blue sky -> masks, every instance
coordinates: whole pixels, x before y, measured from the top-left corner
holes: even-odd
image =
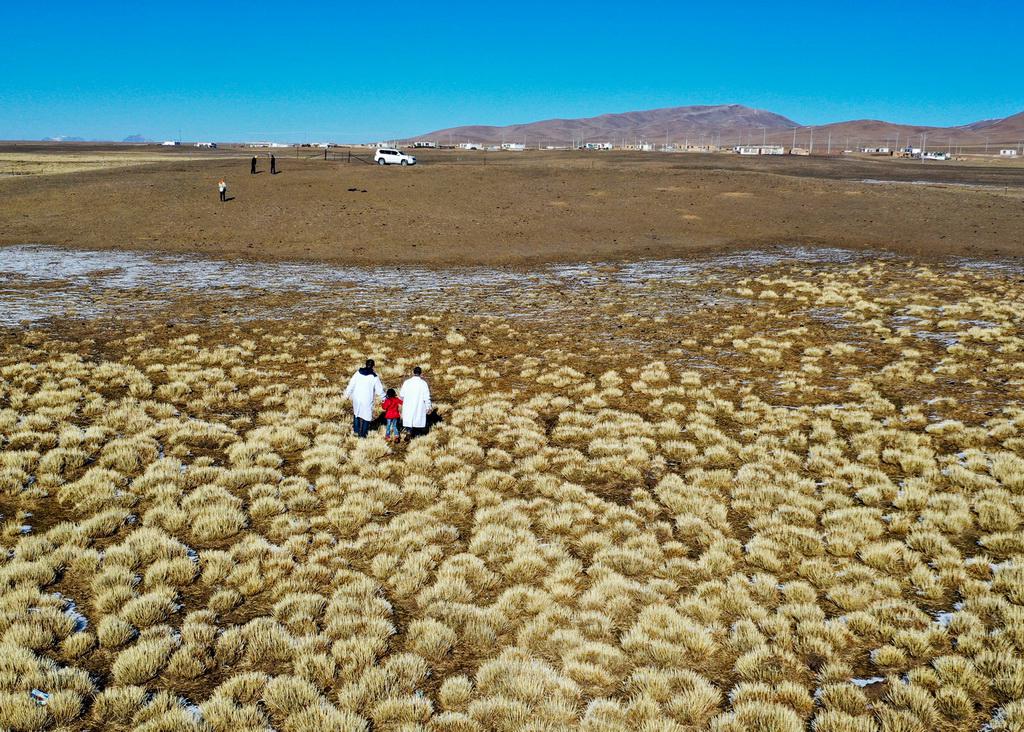
[[[739,103],[775,111],[806,125],[864,117],[919,124],[953,125],[1024,111],[1024,2],[1005,0],[830,3],[780,2],[678,3],[533,3],[366,4],[299,2],[114,3],[53,0],[45,4],[3,0],[4,40],[0,47],[0,139],[31,139],[62,134],[116,140],[137,132],[149,138],[236,140],[262,139],[359,141],[402,137],[457,124],[502,124],[690,104]]]

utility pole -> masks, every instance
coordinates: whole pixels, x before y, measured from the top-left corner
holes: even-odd
[[[762,126],[763,138],[762,143],[762,147],[766,146],[766,128]]]
[[[813,137],[814,129],[813,125],[810,129],[810,137],[809,150],[809,154],[813,154]]]
[[[831,154],[831,131],[830,129],[828,136],[827,154],[830,156]]]

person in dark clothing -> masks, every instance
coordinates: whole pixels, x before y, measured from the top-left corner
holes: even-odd
[[[274,175],[277,173],[275,156],[272,153],[270,156],[270,175]]]
[[[255,155],[254,154],[251,160],[251,174],[256,174],[257,170],[257,156]]]

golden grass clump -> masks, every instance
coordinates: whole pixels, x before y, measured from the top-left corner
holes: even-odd
[[[0,723],[3,729],[388,730],[813,730],[817,732],[1018,729],[1024,716],[1024,406],[1024,292],[1006,272],[888,260],[724,266],[712,274],[652,278],[639,286],[610,275],[585,293],[533,282],[493,298],[464,293],[479,308],[374,299],[374,309],[309,305],[300,323],[289,295],[250,294],[244,319],[221,315],[222,304],[199,294],[114,328],[103,319],[5,331],[0,372]],[[425,436],[401,445],[353,438],[344,388],[349,370],[372,354],[387,386],[398,386],[415,364],[425,368],[442,421]],[[33,687],[51,695],[45,707],[29,699]]]

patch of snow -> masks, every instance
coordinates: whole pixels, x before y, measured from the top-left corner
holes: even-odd
[[[854,678],[850,679],[850,683],[862,688],[884,682],[886,677],[876,676],[877,677],[859,678]]]

